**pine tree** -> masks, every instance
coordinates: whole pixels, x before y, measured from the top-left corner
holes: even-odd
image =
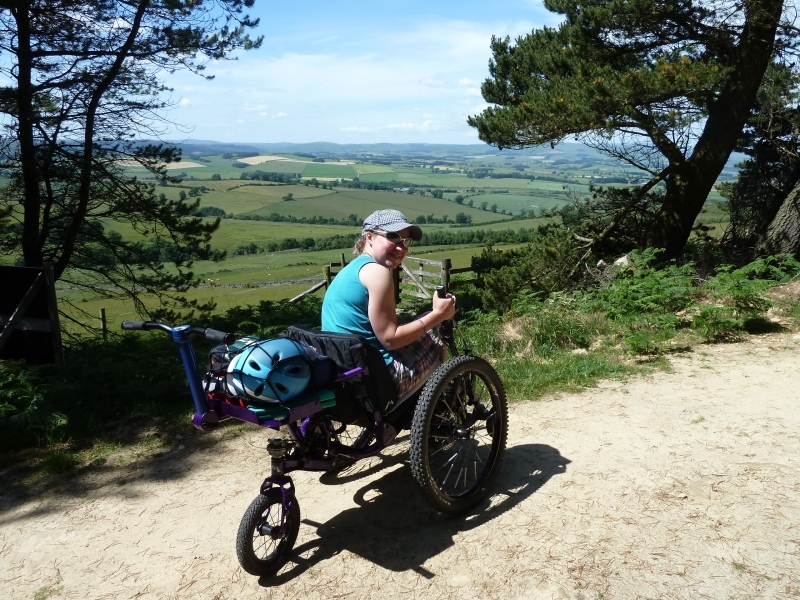
[[[140,298],[143,291],[159,294],[163,303],[182,303],[179,291],[197,282],[190,269],[192,259],[214,256],[208,241],[218,225],[190,215],[200,202],[171,201],[154,193],[154,186],[127,175],[124,168],[132,163],[146,167],[161,181],[167,178],[165,165],[181,158],[178,149],[141,143],[141,139],[156,137],[165,129],[162,73],[184,68],[202,75],[206,61],[226,58],[233,50],[259,47],[261,39],[250,39],[246,32],[258,23],[242,13],[254,0],[0,0],[0,73],[10,84],[0,89],[0,107],[6,131],[0,150],[2,166],[10,178],[0,195],[1,250],[23,265],[37,267],[51,261],[57,279],[108,295],[130,295],[140,312],[147,312]],[[147,242],[128,242],[101,225],[101,221],[130,224]],[[172,262],[175,269],[167,269],[164,262]]]
[[[544,28],[516,40],[493,38],[489,77],[481,87],[485,100],[495,105],[468,120],[483,140],[504,149],[553,144],[571,136],[642,170],[646,180],[633,187],[599,190],[587,212],[594,218],[590,229],[596,248],[606,244],[665,247],[667,258],[679,255],[691,233],[694,222],[736,143],[773,53],[787,51],[794,41],[792,29],[778,29],[784,4],[778,0],[746,0],[742,2],[696,2],[692,0],[544,0],[547,8],[566,17],[558,29]]]

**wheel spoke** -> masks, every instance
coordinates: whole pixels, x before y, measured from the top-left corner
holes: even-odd
[[[240,524],[236,545],[237,557],[242,568],[251,575],[262,576],[276,573],[286,561],[297,538],[300,519],[300,510],[296,498],[293,498],[284,511],[283,505],[284,493],[279,488],[272,488],[261,494],[251,503]],[[274,533],[278,539],[272,538]]]
[[[461,356],[450,360],[423,390],[412,427],[412,473],[426,500],[440,511],[455,514],[463,513],[485,496],[498,471],[506,444],[506,402],[502,384],[493,368],[485,361],[475,356]]]

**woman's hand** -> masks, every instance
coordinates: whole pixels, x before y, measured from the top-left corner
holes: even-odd
[[[444,298],[440,298],[438,294],[434,293],[432,307],[432,314],[437,323],[452,319],[456,311],[456,297],[452,294],[447,294]]]

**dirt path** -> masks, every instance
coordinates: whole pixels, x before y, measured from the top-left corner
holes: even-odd
[[[294,560],[276,580],[261,582],[238,569],[232,544],[241,514],[257,492],[266,466],[263,432],[225,435],[215,444],[186,439],[167,456],[106,475],[93,475],[35,499],[0,498],[0,596],[7,598],[287,598],[573,598],[586,600],[628,598],[793,598],[800,595],[800,381],[797,374],[800,335],[758,337],[739,344],[701,348],[673,359],[673,373],[660,373],[625,384],[610,382],[588,391],[544,402],[513,405],[507,460],[491,505],[471,517],[455,519],[438,516],[423,503],[413,486],[404,452],[373,460],[339,478],[301,473],[295,476],[303,517]]]

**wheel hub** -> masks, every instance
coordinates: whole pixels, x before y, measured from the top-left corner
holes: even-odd
[[[459,427],[454,430],[454,439],[465,440],[469,439],[473,436],[471,430]]]
[[[264,536],[269,537],[273,540],[280,540],[283,534],[282,534],[280,526],[270,526],[266,524],[262,524],[258,529],[260,535]]]

